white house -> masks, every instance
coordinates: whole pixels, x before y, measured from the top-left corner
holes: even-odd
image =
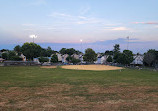
[[[58,61],[61,62],[62,60],[62,55],[60,53],[56,53],[57,57],[58,57]],[[51,56],[52,57],[54,54],[51,55]]]
[[[98,64],[103,64],[107,62],[107,58],[110,56],[108,55],[101,56],[101,54],[99,55],[98,53],[97,59],[98,60],[93,63]]]
[[[107,57],[108,59],[109,55],[105,55],[101,57],[101,64],[103,64],[107,62]]]
[[[33,61],[39,63],[40,63],[39,60],[39,58],[33,58]]]
[[[2,58],[0,58],[0,59],[0,63],[4,61],[6,60]]]
[[[56,53],[57,57],[58,57],[58,61],[62,61],[62,55],[58,53]]]
[[[137,65],[143,65],[143,60],[144,56],[139,54],[133,56],[134,59],[132,63],[130,64]]]
[[[80,55],[75,54],[71,55],[76,59],[80,59]]]
[[[62,63],[67,63],[67,62],[66,58],[70,55],[67,54],[63,54],[65,55],[62,55]]]
[[[26,61],[26,55],[25,57],[22,53],[20,56],[23,60],[24,61]]]

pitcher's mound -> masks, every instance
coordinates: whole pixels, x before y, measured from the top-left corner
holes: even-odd
[[[124,69],[121,67],[112,66],[104,65],[65,65],[67,66],[63,66],[61,67],[65,69],[69,69],[82,70],[97,70],[95,71],[104,70],[115,70]]]

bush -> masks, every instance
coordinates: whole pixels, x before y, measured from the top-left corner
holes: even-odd
[[[21,57],[17,56],[13,56],[11,59],[11,60],[16,61],[22,61],[23,59]]]
[[[78,60],[80,59],[72,58],[71,62],[74,64],[80,63],[82,61]]]
[[[6,60],[8,60],[8,53],[2,53],[2,58]]]
[[[44,62],[48,62],[49,60],[49,59],[44,57],[40,57],[39,60],[39,62],[44,63]]]
[[[58,58],[56,54],[54,54],[51,59],[52,64],[53,63],[57,63],[58,62]]]

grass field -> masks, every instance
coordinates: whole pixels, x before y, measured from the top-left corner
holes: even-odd
[[[16,110],[39,111],[47,110],[64,111],[157,111],[158,107],[158,72],[146,70],[123,69],[121,72],[119,70],[109,71],[91,71],[75,70],[61,69],[60,67],[51,69],[47,68],[33,67],[0,67],[0,111],[12,111]]]

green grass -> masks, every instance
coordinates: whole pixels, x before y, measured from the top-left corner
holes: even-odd
[[[72,70],[62,69],[59,67],[55,69],[44,69],[39,67],[33,66],[27,67],[0,67],[0,110],[52,110],[59,111],[63,110],[70,111],[90,111],[101,110],[124,111],[137,111],[146,110],[155,111],[158,107],[158,100],[157,96],[158,92],[158,73],[150,70],[123,69],[120,73],[120,70],[108,71],[92,71]]]
[[[120,72],[119,70],[111,71],[83,71],[62,69],[58,67],[57,69],[45,69],[38,67],[0,67],[0,87],[30,87],[43,86],[47,86],[54,83],[66,84],[75,85],[79,85],[98,84],[107,86],[116,85],[128,86],[131,85],[136,85],[141,86],[139,85],[157,86],[158,84],[158,72],[151,71],[147,70],[139,70],[129,69],[125,69]]]

